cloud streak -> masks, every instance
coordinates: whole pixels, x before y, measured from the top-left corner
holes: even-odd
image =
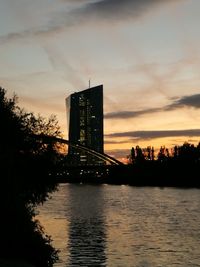
[[[153,8],[166,4],[172,3],[180,1],[181,0],[139,0],[141,1],[135,0],[100,0],[102,1],[98,1],[91,3],[87,4],[87,5],[77,12],[77,14],[81,14],[98,17],[98,18],[103,19],[113,19],[117,20],[121,19],[125,19],[129,18],[134,19],[142,15],[143,15]]]
[[[105,119],[129,119],[138,117],[143,115],[155,113],[160,112],[170,111],[185,107],[188,107],[198,109],[200,108],[200,94],[193,94],[195,95],[185,96],[184,96],[176,100],[175,100],[170,104],[163,107],[157,108],[150,108],[141,110],[131,111],[125,111],[111,112],[104,115]]]
[[[126,137],[135,139],[139,140],[160,138],[171,137],[182,137],[186,136],[189,137],[200,136],[200,129],[187,129],[183,130],[165,130],[147,131],[133,131],[125,132],[113,133],[105,135],[105,136],[109,138],[113,138]]]
[[[126,111],[112,112],[105,114],[104,117],[106,119],[128,119],[137,117],[147,114],[149,114],[161,111],[164,109],[162,108],[148,108],[150,109],[146,109],[135,111]]]
[[[175,2],[181,2],[181,0],[122,0],[112,0],[90,1],[74,1],[75,7],[71,9],[64,5],[74,2],[70,0],[66,1],[62,0],[59,4],[64,6],[60,12],[60,6],[58,9],[53,15],[49,13],[49,17],[47,23],[38,27],[34,27],[20,32],[12,32],[0,37],[0,44],[25,38],[38,37],[58,33],[65,30],[69,27],[74,26],[78,26],[82,25],[86,23],[97,22],[97,21],[110,22],[110,20],[117,22],[121,21],[134,20],[146,14],[150,11],[155,11],[156,7],[160,7],[162,5],[168,5]]]
[[[132,142],[131,138],[130,140],[124,140],[120,141],[112,140],[106,140],[105,139],[104,144],[124,144]]]
[[[169,109],[176,109],[182,107],[190,107],[198,109],[200,108],[200,94],[196,94],[188,96],[183,96],[183,97],[175,101],[170,106],[169,104]],[[167,107],[166,108],[167,110]]]

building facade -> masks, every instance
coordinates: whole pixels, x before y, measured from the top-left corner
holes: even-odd
[[[87,147],[98,152],[103,153],[104,149],[103,136],[103,85],[99,85],[82,91],[71,94],[70,96],[66,98],[66,103],[68,126],[68,140],[73,144],[79,144]],[[73,147],[69,145],[68,153],[69,157],[74,164],[86,165],[95,164],[101,164],[102,162],[85,152]]]

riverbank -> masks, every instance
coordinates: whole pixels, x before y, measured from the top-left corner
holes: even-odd
[[[0,259],[0,267],[35,267],[34,265],[27,263],[23,261],[16,260],[4,259]]]
[[[80,169],[78,168],[73,170],[66,176],[59,180],[59,182],[76,183],[113,184],[139,186],[146,186],[169,187],[192,188],[200,188],[200,179],[198,174],[200,173],[200,163],[192,162],[170,161],[172,162],[160,162],[156,161],[154,162],[146,161],[141,164],[129,165],[125,165],[104,167],[100,167],[89,172],[86,168]]]

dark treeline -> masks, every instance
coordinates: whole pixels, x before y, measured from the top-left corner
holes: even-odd
[[[34,135],[37,134],[43,134],[55,137],[60,137],[61,133],[55,116],[51,116],[48,120],[40,116],[36,116],[32,113],[28,113],[18,107],[16,103],[17,97],[7,98],[5,89],[0,88],[0,123],[1,127],[0,136],[0,208],[1,215],[0,224],[0,259],[11,259],[30,263],[38,267],[51,267],[57,258],[57,252],[51,245],[51,240],[43,231],[38,221],[34,219],[35,214],[34,210],[35,206],[45,201],[48,197],[50,192],[56,189],[55,177],[60,159],[59,149],[58,144],[54,141],[44,144],[41,140],[37,140]]]
[[[196,162],[194,163],[200,162],[200,143],[196,146],[187,142],[180,146],[174,146],[173,148],[169,149],[164,146],[161,146],[159,151],[157,154],[157,158],[155,155],[155,151],[153,147],[149,146],[145,149],[141,149],[139,146],[133,147],[132,148],[129,157],[128,155],[129,164],[137,164],[146,161],[154,161],[155,159],[160,162],[180,161],[183,162],[183,161],[187,163],[192,162]]]
[[[192,144],[185,142],[184,144],[179,146],[175,146],[170,150],[165,147],[161,147],[157,155],[155,155],[154,148],[149,146],[145,149],[142,149],[138,146],[132,148],[128,157],[129,161],[129,164],[124,166],[118,166],[111,168],[109,177],[106,178],[106,181],[110,183],[120,183],[142,186],[160,186],[189,187],[200,187],[200,143],[196,146]]]
[[[152,146],[142,149],[138,146],[132,148],[128,157],[129,164],[116,166],[101,166],[91,169],[89,175],[88,172],[89,168],[86,166],[85,172],[83,167],[75,170],[71,169],[70,175],[63,177],[63,182],[92,183],[127,184],[137,186],[157,186],[164,187],[168,186],[173,187],[200,187],[200,143],[196,146],[186,142],[180,146],[175,146],[170,150],[165,147],[161,147],[157,154]]]

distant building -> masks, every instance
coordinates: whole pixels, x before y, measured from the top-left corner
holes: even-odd
[[[78,143],[98,152],[103,153],[104,149],[103,138],[103,84],[98,86],[94,87],[78,92],[72,94],[66,98],[66,102],[68,125],[68,140],[74,144]],[[103,162],[94,157],[69,145],[68,154],[71,159],[71,162],[75,164],[85,165],[96,164],[101,164]]]

